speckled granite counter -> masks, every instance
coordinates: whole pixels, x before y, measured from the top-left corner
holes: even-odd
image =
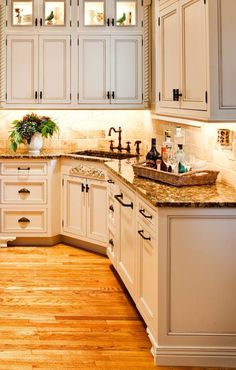
[[[91,157],[73,154],[66,152],[61,149],[55,150],[42,150],[39,155],[33,155],[28,153],[30,152],[26,151],[20,151],[14,152],[10,150],[5,149],[1,149],[0,152],[0,159],[50,159],[63,157],[64,158],[74,159],[81,160],[90,161],[105,162],[108,158]]]
[[[118,176],[134,190],[142,196],[155,207],[198,207],[203,208],[232,207],[236,207],[236,189],[219,182],[214,185],[200,186],[190,186],[176,187],[159,183],[151,180],[134,176],[132,165],[136,160],[132,159],[130,160],[116,161],[106,162],[106,167],[110,169],[112,173]]]

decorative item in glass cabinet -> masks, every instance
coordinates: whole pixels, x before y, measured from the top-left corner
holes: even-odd
[[[65,24],[65,6],[64,1],[62,2],[56,2],[46,1],[45,4],[45,25],[62,26],[66,25]]]
[[[135,26],[136,24],[136,1],[118,1],[116,4],[116,25],[119,26]]]
[[[32,26],[32,18],[33,20],[32,13],[32,3],[31,1],[25,2],[14,1],[12,5],[12,22],[13,26]]]
[[[84,4],[84,25],[87,26],[104,26],[104,3],[103,1],[97,2],[85,1]]]
[[[13,129],[10,134],[9,138],[10,140],[10,148],[14,151],[16,151],[19,145],[22,143],[28,146],[29,153],[35,155],[39,154],[43,144],[42,138],[52,137],[55,133],[59,132],[59,128],[57,123],[47,116],[39,116],[35,113],[31,113],[26,115],[20,120],[14,120],[12,123]]]

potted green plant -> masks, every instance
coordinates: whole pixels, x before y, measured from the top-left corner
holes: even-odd
[[[14,151],[16,151],[20,143],[24,143],[26,145],[28,144],[30,151],[34,154],[38,154],[42,146],[42,138],[47,138],[52,136],[59,131],[58,124],[49,117],[47,116],[39,116],[35,113],[31,113],[26,115],[20,120],[14,120],[12,123],[13,129],[11,132],[9,137],[10,141],[10,148]]]

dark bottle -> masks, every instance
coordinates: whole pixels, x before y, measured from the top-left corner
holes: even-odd
[[[168,171],[168,167],[166,163],[167,157],[167,148],[163,146],[161,149],[161,157],[160,170],[163,171],[167,172]]]
[[[151,145],[151,150],[147,153],[146,158],[146,165],[149,167],[153,168],[157,168],[157,162],[156,164],[157,159],[160,159],[160,153],[157,151],[156,146],[156,139],[154,138],[152,138]]]

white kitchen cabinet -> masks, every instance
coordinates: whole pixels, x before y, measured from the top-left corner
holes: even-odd
[[[58,36],[54,35],[50,36],[30,36],[24,35],[20,36],[14,35],[7,35],[7,87],[6,104],[31,104],[35,105],[42,104],[70,104],[70,36]]]
[[[52,0],[32,0],[15,1],[11,0],[7,2],[6,8],[7,18],[7,29],[14,32],[15,31],[18,33],[26,32],[30,33],[35,32],[56,32],[63,32],[70,29],[71,25],[70,21],[71,17],[71,1],[61,0],[54,1]]]
[[[80,0],[78,8],[78,24],[80,32],[111,33],[133,33],[142,32],[142,11],[143,6],[141,0],[131,0],[127,1],[113,0],[97,0],[93,1],[89,0]]]
[[[207,37],[206,32],[206,6],[203,0],[181,0],[160,11],[159,25],[160,31],[160,89],[159,93],[160,107],[174,108],[206,111],[207,107],[207,46],[206,41]]]
[[[31,238],[43,237],[47,238],[54,237],[59,234],[60,228],[60,214],[59,210],[60,196],[59,192],[55,191],[58,187],[60,179],[59,175],[58,160],[37,160],[22,159],[19,161],[7,159],[0,162],[0,185],[1,200],[0,204],[1,220],[1,233],[4,235],[12,235],[18,237]]]
[[[106,243],[107,239],[107,228],[106,185],[105,181],[103,181],[92,179],[88,179],[81,177],[64,175],[63,180],[63,217],[62,232],[67,235],[81,238],[89,242]]]
[[[38,96],[38,40],[38,36],[29,36],[7,36],[7,86],[6,99],[8,104],[16,103],[17,104],[36,104]]]
[[[142,103],[142,36],[95,36],[79,36],[79,103],[92,104],[90,103],[101,104],[138,104]]]
[[[235,86],[232,82],[236,75],[236,54],[232,45],[234,41],[236,18],[236,4],[234,0],[228,1],[198,0],[161,1],[159,8],[152,10],[156,11],[158,22],[152,26],[157,36],[157,42],[159,46],[154,59],[153,67],[157,88],[153,93],[156,98],[156,105],[153,110],[159,115],[172,116],[212,121],[235,120],[236,111]]]
[[[119,217],[117,225],[117,239],[118,243],[117,250],[117,264],[116,266],[117,270],[133,299],[136,301],[137,276],[136,263],[137,250],[136,243],[136,232],[135,234],[136,226],[136,209],[135,194],[122,184],[118,182],[119,192],[116,194],[114,194],[114,198],[119,205]]]

